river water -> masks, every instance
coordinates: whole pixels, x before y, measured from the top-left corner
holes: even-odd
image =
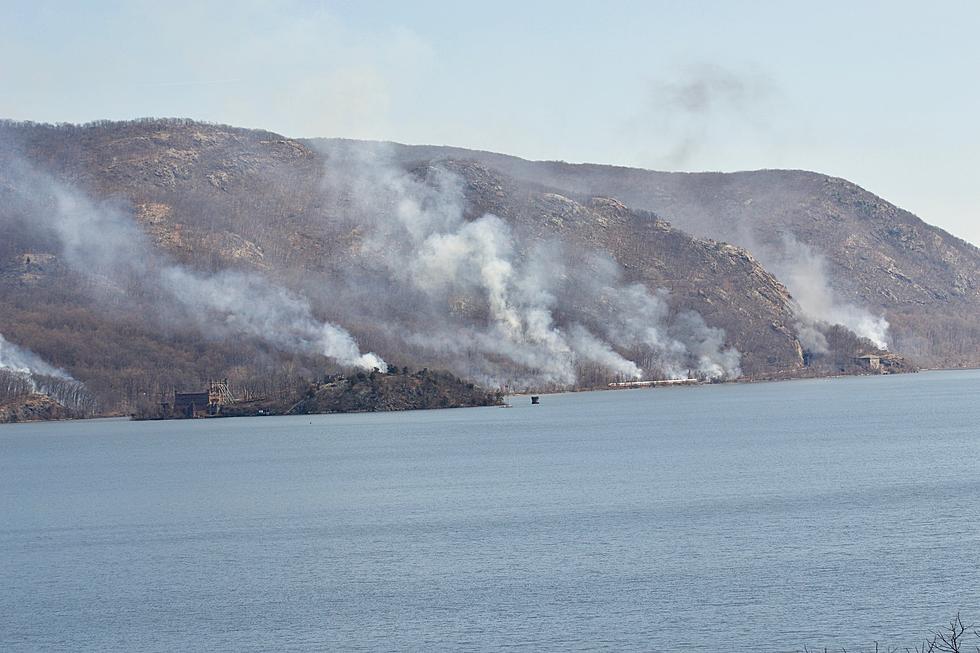
[[[113,420],[0,426],[0,651],[486,650],[792,651],[825,646],[865,651],[876,640],[894,646],[913,645],[961,609],[965,620],[980,620],[980,371],[550,395],[535,407],[524,397],[512,398],[513,407],[375,414],[133,423]]]

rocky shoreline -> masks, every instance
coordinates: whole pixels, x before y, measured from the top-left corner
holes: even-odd
[[[364,372],[348,375],[331,375],[310,383],[305,389],[279,398],[264,398],[216,403],[197,411],[184,412],[169,406],[146,409],[135,415],[134,419],[143,420],[290,415],[397,411],[503,405],[503,392],[488,390],[463,380],[447,372],[423,370],[411,372],[406,368],[393,368],[391,372]]]
[[[321,414],[379,412],[504,405],[505,391],[486,389],[446,372],[393,367],[389,373],[378,371],[328,375],[277,398],[253,398],[223,402],[216,406],[200,405],[188,415],[167,402],[144,406],[130,417],[141,420]],[[837,368],[821,365],[780,374],[741,377],[731,383],[756,383],[790,380],[912,373],[920,370],[899,356],[882,353],[877,369],[863,368],[853,364]],[[0,424],[7,423],[77,419],[85,416],[67,408],[47,395],[34,393],[0,402]],[[641,382],[563,389],[533,389],[519,394],[548,394],[555,392],[608,390],[665,385],[701,385],[692,378],[683,382]]]
[[[50,397],[40,394],[31,394],[0,403],[0,424],[37,421],[50,421],[70,419],[77,417],[77,415]]]

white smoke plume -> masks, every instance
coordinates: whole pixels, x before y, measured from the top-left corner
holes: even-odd
[[[228,335],[245,335],[259,338],[284,351],[322,354],[346,366],[387,371],[387,364],[375,353],[362,353],[351,334],[339,326],[314,319],[308,299],[272,284],[258,275],[226,270],[208,274],[197,272],[179,265],[167,265],[160,269],[160,278],[165,287],[174,289],[174,299],[184,304],[188,316],[197,321],[202,330],[217,330]]]
[[[701,315],[693,311],[683,311],[673,320],[669,330],[685,345],[698,373],[707,378],[735,378],[741,375],[740,364],[741,354],[734,348],[725,348],[725,334],[722,329],[711,327],[707,325]]]
[[[741,375],[739,352],[733,348],[725,348],[725,334],[723,330],[707,326],[702,317],[694,311],[685,311],[673,316],[668,303],[668,293],[662,289],[652,293],[642,284],[622,284],[612,261],[596,261],[589,271],[592,282],[602,284],[594,292],[608,308],[604,323],[605,334],[612,343],[624,348],[642,347],[648,352],[646,365],[656,367],[669,379],[685,378],[694,373],[708,379],[733,379]],[[581,278],[577,283],[581,288],[590,282]]]
[[[7,341],[0,333],[0,369],[29,376],[42,375],[64,379],[72,379],[66,372],[49,364],[32,352]]]
[[[84,413],[89,413],[95,410],[95,402],[82,383],[76,380],[63,370],[49,364],[33,352],[9,342],[0,333],[0,400],[7,399],[29,394],[42,394],[48,396],[67,408]]]
[[[782,254],[773,263],[773,268],[799,304],[802,314],[798,331],[802,346],[816,353],[827,353],[827,342],[815,325],[821,323],[842,325],[856,334],[869,340],[881,349],[887,349],[889,324],[884,316],[877,316],[866,309],[851,303],[840,300],[829,283],[829,276],[826,269],[826,259],[807,245],[790,236],[784,236]]]
[[[327,153],[331,173],[326,176],[339,216],[366,230],[361,254],[393,284],[385,290],[390,295],[404,291],[422,295],[433,309],[432,323],[451,323],[455,328],[451,333],[419,332],[403,327],[403,340],[411,345],[454,355],[458,373],[495,385],[570,385],[576,383],[576,368],[586,363],[596,364],[620,379],[638,379],[650,374],[682,379],[694,371],[708,379],[736,378],[740,373],[737,350],[724,350],[724,334],[685,314],[672,321],[664,293],[652,294],[641,284],[622,284],[617,265],[607,257],[594,261],[594,270],[586,277],[568,266],[558,243],[530,244],[499,217],[490,213],[468,217],[462,177],[436,165],[408,173],[387,159],[383,149],[356,149],[334,145]],[[599,324],[587,325],[573,307],[577,305],[609,309]],[[642,351],[654,368],[646,369],[624,354],[633,350]],[[483,319],[462,319],[447,307],[462,306],[459,312],[479,314]]]
[[[569,336],[572,347],[585,359],[596,363],[612,371],[621,377],[629,379],[641,379],[644,373],[636,364],[615,352],[610,344],[598,338],[581,325],[575,324],[569,330]]]
[[[22,217],[48,229],[60,244],[64,260],[73,270],[91,279],[122,288],[128,283],[138,287],[142,294],[152,294],[167,307],[169,316],[179,312],[185,320],[195,322],[202,331],[227,336],[247,336],[259,338],[284,351],[323,355],[345,366],[386,371],[386,363],[374,353],[362,353],[351,335],[341,327],[315,318],[308,300],[253,273],[230,271],[207,273],[191,269],[158,255],[134,220],[125,210],[107,203],[97,204],[80,192],[26,167],[22,167],[18,186]],[[38,203],[46,197],[54,198],[52,209]]]

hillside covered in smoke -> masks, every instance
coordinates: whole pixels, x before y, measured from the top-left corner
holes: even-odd
[[[490,388],[537,389],[603,386],[611,381],[697,377],[707,381],[859,372],[858,355],[884,352],[889,326],[876,306],[859,305],[830,287],[795,297],[784,284],[831,268],[801,233],[786,233],[782,245],[800,255],[760,258],[733,244],[693,237],[671,225],[673,214],[658,207],[632,205],[621,187],[589,191],[556,178],[536,177],[480,153],[418,149],[345,141],[299,141],[271,133],[178,120],[146,120],[78,126],[0,124],[0,333],[21,351],[82,384],[103,411],[129,411],[174,389],[198,386],[209,378],[227,378],[242,396],[264,396],[333,370],[385,370],[391,364],[445,369]],[[964,266],[964,289],[976,288],[976,274]],[[827,301],[837,313],[813,309]],[[38,365],[18,374],[42,374]]]
[[[667,217],[673,225],[697,236],[713,238],[745,247],[784,283],[810,319],[843,325],[928,367],[980,367],[980,249],[845,180],[801,170],[766,170],[730,173],[673,173],[603,165],[529,161],[505,155],[447,147],[390,145],[384,146],[401,161],[451,157],[472,160],[528,184],[548,186],[572,197],[613,196],[635,209],[651,211]]]

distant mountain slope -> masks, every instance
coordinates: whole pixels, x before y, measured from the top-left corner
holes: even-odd
[[[433,162],[458,172],[467,182],[467,199],[474,214],[489,212],[505,218],[531,240],[545,240],[557,235],[563,242],[576,244],[583,251],[608,252],[622,267],[628,281],[668,290],[675,308],[693,309],[711,325],[724,329],[730,343],[742,353],[742,369],[752,375],[800,369],[803,357],[796,336],[792,301],[783,286],[744,250],[724,243],[695,239],[651,215],[636,213],[617,200],[599,197],[580,203],[562,195],[528,186],[476,164],[449,160]],[[591,307],[576,307],[587,312]]]
[[[574,197],[609,196],[633,208],[652,211],[678,227],[696,235],[730,242],[747,248],[787,283],[795,294],[808,289],[797,289],[788,277],[799,276],[798,284],[825,284],[838,299],[888,316],[892,348],[930,366],[980,366],[980,249],[934,226],[845,180],[807,171],[771,170],[731,173],[671,173],[602,165],[528,161],[500,154],[444,147],[396,145],[391,148],[405,161],[447,157],[475,161],[528,183],[551,187]],[[814,259],[820,264],[825,259],[826,279],[818,278],[820,270],[801,271],[795,267],[800,258]]]
[[[194,387],[210,377],[226,378],[250,396],[292,391],[297,378],[356,364],[370,351],[400,365],[444,367],[472,381],[525,387],[601,385],[614,379],[695,374],[710,378],[790,376],[860,370],[853,357],[876,348],[845,330],[823,330],[821,351],[803,352],[810,330],[784,286],[747,251],[717,241],[692,238],[651,212],[633,209],[610,192],[584,193],[488,161],[474,164],[440,149],[431,157],[409,150],[394,153],[370,144],[294,140],[271,133],[179,120],[146,120],[81,126],[0,123],[0,301],[0,333],[82,380],[110,409],[127,410],[176,387]]]

